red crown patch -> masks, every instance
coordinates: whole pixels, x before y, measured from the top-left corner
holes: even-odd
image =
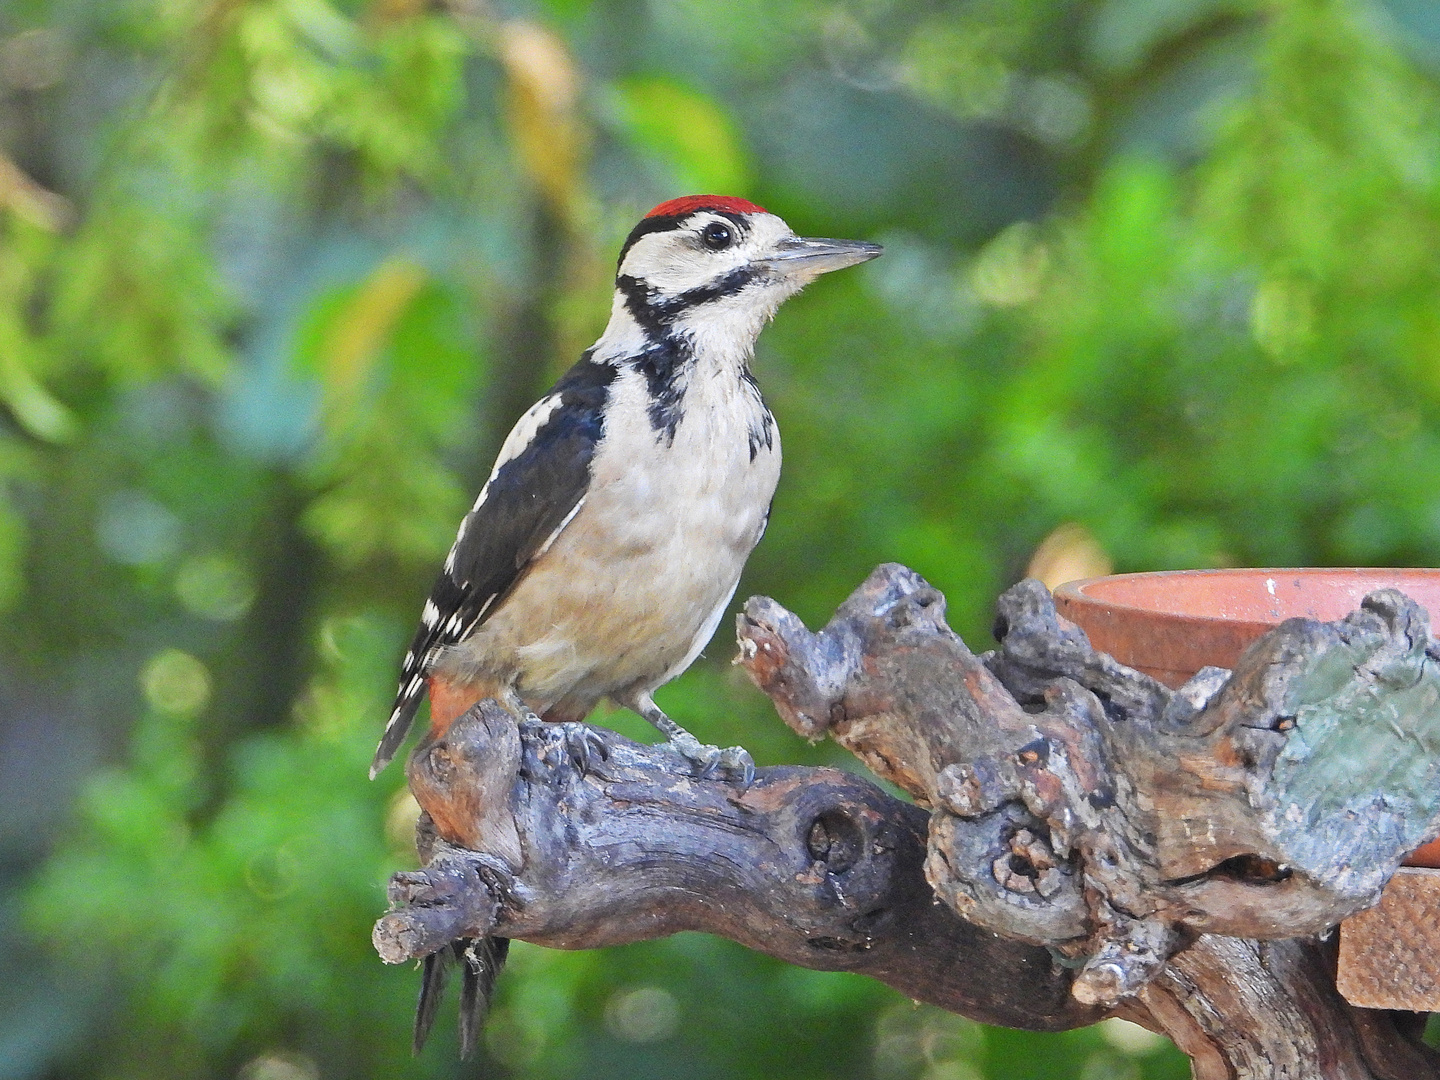
[[[762,207],[739,197],[708,195],[692,195],[674,199],[661,203],[646,214],[646,218],[665,216],[679,217],[704,209],[734,213],[768,213]]]

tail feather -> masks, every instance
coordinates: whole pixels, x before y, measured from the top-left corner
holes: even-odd
[[[376,751],[369,773],[372,780],[385,768],[392,759],[407,735],[426,690],[425,680],[418,674],[402,682],[395,704]]]
[[[421,987],[415,1015],[412,1046],[413,1052],[417,1056],[421,1053],[432,1029],[448,982],[451,965],[463,949],[463,941],[453,943],[423,958]]]
[[[492,998],[496,981],[507,959],[510,941],[506,938],[488,937],[473,940],[465,950],[462,965],[462,983],[459,1018],[459,1030],[462,1058],[467,1059],[474,1054],[481,1028]]]
[[[448,981],[451,966],[458,960],[462,977],[459,1016],[459,1033],[462,1059],[474,1055],[485,1015],[488,1011],[497,979],[506,962],[510,942],[508,938],[486,937],[475,939],[460,939],[424,958],[422,965],[422,979],[414,1026],[413,1049],[417,1055],[421,1052],[433,1027]]]

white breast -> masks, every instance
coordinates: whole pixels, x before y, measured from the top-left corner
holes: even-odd
[[[682,418],[669,445],[649,420],[646,379],[633,370],[622,371],[613,384],[605,434],[595,453],[592,486],[580,511],[502,605],[469,641],[456,648],[478,669],[503,677],[513,672],[523,695],[541,710],[562,699],[584,710],[602,695],[634,687],[652,689],[685,670],[709,639],[734,592],[745,561],[762,534],[780,470],[780,442],[758,393],[729,366],[695,367],[684,396]],[[761,439],[752,459],[752,430],[770,432],[769,446]]]

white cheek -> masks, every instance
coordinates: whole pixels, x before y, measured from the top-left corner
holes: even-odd
[[[721,363],[734,364],[747,361],[753,352],[754,341],[766,322],[773,317],[781,303],[799,289],[790,279],[777,282],[756,283],[739,293],[700,305],[677,320],[676,328],[690,336],[696,352],[713,358]]]
[[[664,244],[657,243],[654,247],[635,251],[627,259],[623,271],[665,294],[673,295],[701,287],[743,264],[746,260],[738,252],[725,258],[692,248],[677,236],[663,236]]]

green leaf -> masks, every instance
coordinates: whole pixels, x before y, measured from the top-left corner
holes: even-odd
[[[752,169],[738,129],[727,112],[716,100],[678,82],[659,77],[626,80],[614,86],[613,113],[623,134],[638,148],[658,158],[670,168],[680,189],[697,193],[736,194],[747,191],[752,181]]]

